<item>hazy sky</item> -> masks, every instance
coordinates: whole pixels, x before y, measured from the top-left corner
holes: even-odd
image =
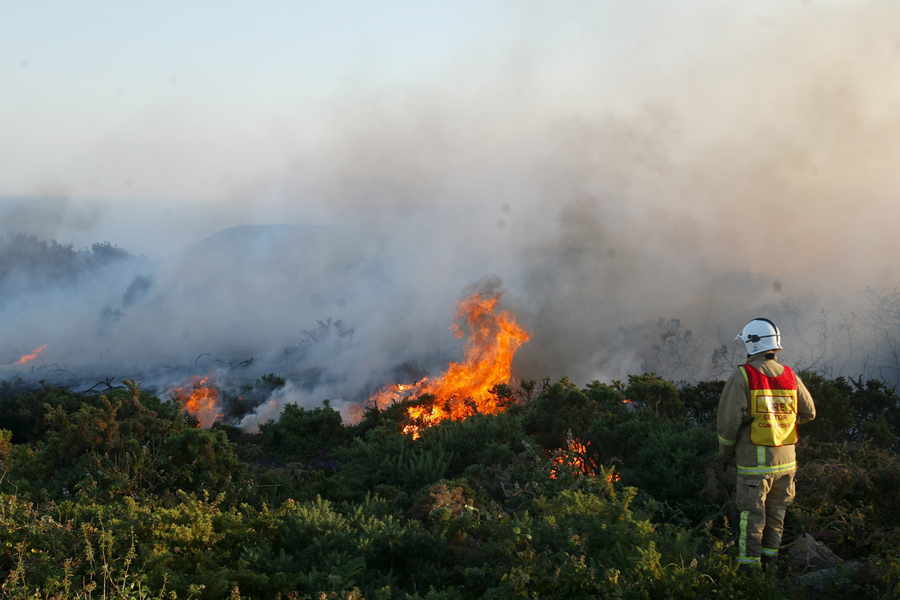
[[[395,107],[403,96],[441,96],[457,107],[471,105],[500,81],[519,80],[521,101],[612,109],[639,101],[634,92],[652,80],[655,89],[669,68],[707,56],[720,35],[764,34],[778,16],[810,3],[773,1],[748,3],[619,1],[597,2],[433,2],[161,1],[149,2],[2,0],[0,4],[0,131],[0,194],[61,194],[86,197],[214,200],[253,179],[284,168],[294,157],[298,145],[306,146],[362,104],[384,102]]]
[[[78,194],[124,195],[134,188],[145,192],[139,181],[105,182],[100,165],[91,165],[90,173],[76,172],[89,156],[108,153],[108,144],[143,144],[148,150],[189,154],[182,146],[215,154],[232,169],[231,159],[242,155],[232,147],[250,145],[268,155],[251,157],[250,172],[277,158],[288,136],[316,121],[308,114],[355,90],[420,86],[455,86],[443,78],[451,64],[487,56],[490,60],[514,47],[522,32],[517,6],[479,2],[199,2],[195,1],[119,2],[88,0],[81,2],[4,2],[0,3],[0,81],[4,82],[0,121],[2,127],[0,193],[30,193],[58,185]],[[169,194],[196,193],[199,186],[190,173],[181,173],[168,184]],[[194,160],[195,178],[208,178],[217,160]]]
[[[220,256],[204,275],[224,290],[212,299],[198,270],[169,268],[173,281],[192,280],[190,302],[166,297],[163,273],[151,308],[185,306],[200,313],[173,314],[170,329],[123,319],[116,343],[155,335],[163,348],[177,335],[199,340],[185,355],[213,346],[222,322],[240,322],[247,288],[267,299],[278,288],[283,306],[264,324],[246,321],[242,331],[258,331],[259,348],[275,344],[262,325],[307,324],[331,316],[367,326],[371,357],[421,336],[422,326],[444,326],[459,292],[483,276],[498,275],[534,340],[520,352],[530,372],[592,376],[651,368],[658,324],[674,318],[692,331],[703,360],[753,315],[797,316],[788,335],[818,331],[817,315],[861,315],[870,310],[863,289],[895,289],[900,238],[900,4],[893,0],[862,0],[474,2],[0,2],[0,233],[19,230],[80,245],[103,239],[155,258],[165,258],[217,231],[240,224],[328,225],[324,229],[355,244],[300,254],[321,272],[354,262],[371,242],[378,266],[360,275],[351,269],[328,283],[353,289],[355,301],[298,312],[295,299],[310,296],[303,273],[271,256],[275,275],[255,267],[244,274]],[[10,354],[49,342],[59,355],[81,352],[23,328],[21,315],[8,325],[19,338]],[[109,302],[105,298],[82,305],[88,316]],[[33,306],[33,322],[44,328],[46,311]],[[204,322],[205,337],[180,323]],[[112,348],[104,331],[96,347]]]
[[[900,95],[900,11],[894,1],[773,0],[744,3],[716,1],[426,2],[14,2],[0,2],[0,226],[83,243],[102,238],[142,252],[159,247],[159,234],[181,244],[230,225],[275,222],[299,223],[360,216],[360,207],[377,205],[377,216],[425,207],[465,211],[486,201],[536,207],[539,224],[565,219],[563,207],[579,195],[618,192],[603,208],[601,221],[657,218],[670,209],[699,227],[712,246],[752,248],[758,244],[739,220],[760,218],[746,210],[748,199],[779,209],[803,241],[837,235],[852,221],[855,233],[873,225],[868,216],[893,205],[896,116]],[[67,203],[30,201],[8,208],[12,196],[68,198]],[[807,220],[809,205],[827,208]]]

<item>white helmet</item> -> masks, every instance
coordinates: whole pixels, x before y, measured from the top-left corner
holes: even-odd
[[[765,318],[754,318],[745,325],[736,339],[744,343],[748,357],[764,352],[778,350],[782,350],[780,329],[770,320]]]

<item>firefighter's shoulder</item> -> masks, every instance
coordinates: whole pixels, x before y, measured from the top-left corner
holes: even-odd
[[[735,367],[726,383],[736,383],[745,382],[747,378],[747,373],[745,369],[745,365],[742,364]]]
[[[736,393],[746,393],[745,391],[748,387],[746,372],[742,370],[741,366],[737,366],[733,371],[725,382],[722,392],[722,396],[732,395]]]

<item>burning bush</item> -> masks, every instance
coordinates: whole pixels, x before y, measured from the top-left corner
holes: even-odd
[[[561,470],[566,469],[577,475],[589,477],[596,477],[600,468],[596,461],[589,453],[590,442],[586,443],[568,436],[566,448],[561,448],[552,453],[552,465],[549,475],[550,479],[557,479],[560,475]]]
[[[388,385],[369,400],[373,405],[382,409],[408,398],[424,398],[422,402],[410,405],[407,411],[410,421],[405,431],[416,439],[424,428],[432,426],[444,420],[462,420],[477,414],[496,414],[506,409],[507,405],[502,396],[495,393],[496,386],[510,382],[513,357],[520,346],[529,340],[529,335],[516,321],[511,313],[497,310],[500,295],[488,296],[476,293],[460,301],[452,330],[457,337],[467,336],[463,363],[450,363],[446,372],[438,378],[424,378],[415,383]]]
[[[210,375],[201,377],[193,377],[189,382],[170,391],[170,395],[177,401],[184,411],[196,419],[199,427],[207,429],[223,417],[223,411],[220,402],[220,392],[210,381]]]

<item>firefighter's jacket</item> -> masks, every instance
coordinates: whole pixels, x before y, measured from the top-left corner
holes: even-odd
[[[721,395],[718,407],[717,425],[720,455],[724,458],[734,457],[738,475],[751,477],[796,470],[795,444],[796,434],[761,442],[759,432],[752,432],[751,428],[760,426],[759,415],[754,419],[750,388],[754,376],[781,377],[781,381],[791,381],[790,372],[785,373],[785,368],[776,359],[766,359],[764,353],[748,359],[748,363],[757,373],[740,366],[727,382]],[[796,375],[796,401],[789,389],[783,392],[789,399],[785,404],[778,404],[780,410],[786,411],[789,419],[794,419],[797,425],[813,420],[815,416],[815,408],[812,397],[800,378]]]

